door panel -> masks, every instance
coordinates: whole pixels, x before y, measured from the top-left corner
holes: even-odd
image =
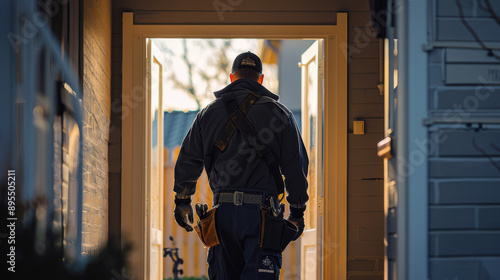
[[[322,62],[322,43],[320,39],[302,54],[300,66],[302,69],[302,134],[309,158],[308,182],[309,186],[308,192],[310,199],[305,214],[305,220],[306,226],[301,241],[301,279],[310,280],[322,279],[321,274],[322,269],[321,264],[321,248],[320,244],[322,229],[322,222],[321,203],[323,194],[322,179],[322,172],[323,168],[322,159],[322,132],[323,128],[322,105],[322,76],[320,72],[320,66]]]
[[[147,66],[148,87],[150,112],[149,120],[148,145],[149,158],[148,162],[149,168],[149,175],[147,201],[148,205],[147,208],[149,236],[149,252],[148,256],[149,264],[149,279],[154,280],[163,280],[163,184],[163,119],[162,96],[162,90],[163,58],[160,51],[154,44],[154,42],[148,39],[147,42],[148,49]]]

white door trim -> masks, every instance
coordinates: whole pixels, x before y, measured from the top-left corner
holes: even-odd
[[[133,12],[124,12],[123,17],[122,88],[122,156],[121,223],[124,240],[128,240],[134,243],[134,248],[129,258],[130,269],[128,273],[141,279],[145,279],[147,265],[145,261],[148,248],[144,242],[146,234],[146,212],[145,205],[146,183],[145,156],[146,152],[145,127],[147,110],[146,105],[145,53],[146,49],[145,38],[255,38],[278,39],[324,39],[325,69],[324,124],[324,179],[324,208],[323,259],[324,279],[346,279],[347,246],[347,67],[347,13],[337,13],[337,25],[134,25]]]

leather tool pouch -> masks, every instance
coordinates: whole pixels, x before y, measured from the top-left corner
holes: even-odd
[[[260,247],[271,250],[279,252],[283,252],[288,245],[293,239],[298,230],[292,223],[284,219],[282,215],[275,217],[271,212],[266,209],[262,209],[262,221],[261,238]]]
[[[215,213],[217,208],[213,208],[207,211],[207,216],[203,219],[198,221],[194,227],[200,239],[205,246],[210,247],[217,245],[219,241],[216,228],[215,219]]]

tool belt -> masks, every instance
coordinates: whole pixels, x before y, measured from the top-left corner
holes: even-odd
[[[298,230],[294,224],[283,218],[283,214],[282,212],[277,216],[273,215],[273,212],[268,209],[261,209],[262,219],[262,225],[261,232],[260,247],[265,249],[269,249],[274,251],[283,252],[288,245],[293,239]]]
[[[217,233],[215,219],[215,215],[217,208],[215,207],[206,212],[206,217],[198,221],[194,227],[199,237],[203,244],[207,247],[211,247],[219,244],[219,241]]]
[[[261,206],[261,226],[260,247],[274,251],[280,252],[284,251],[287,246],[293,239],[298,230],[295,225],[283,218],[284,205],[279,207],[275,204],[277,197],[260,194],[250,194],[238,191],[229,193],[221,192],[218,197],[217,203],[230,203],[235,205],[254,204]]]

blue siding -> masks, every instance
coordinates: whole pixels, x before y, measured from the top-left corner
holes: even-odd
[[[488,51],[476,47],[474,38],[461,21],[455,0],[436,0],[435,30],[431,30],[436,41],[449,41],[456,44],[470,43],[473,48],[444,47],[431,50],[428,63],[429,67],[429,142],[427,146],[429,157],[429,274],[431,279],[500,279],[500,101],[500,82],[494,74],[500,67],[500,60],[488,55]],[[484,1],[462,0],[465,18],[485,44],[498,44],[500,40],[500,25],[493,18],[491,13],[485,9]],[[490,1],[496,13],[500,15],[500,1]]]

